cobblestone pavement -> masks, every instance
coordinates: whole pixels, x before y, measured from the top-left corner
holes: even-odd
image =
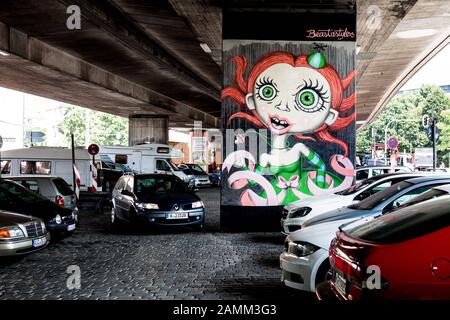
[[[80,219],[80,227],[74,235],[54,244],[41,251],[18,260],[0,262],[0,299],[265,299],[263,298],[314,300],[314,295],[300,292],[286,287],[280,282],[280,273],[278,257],[283,247],[283,236],[278,233],[219,233],[219,189],[200,190],[199,195],[205,203],[207,210],[207,219],[205,228],[202,232],[184,229],[154,232],[138,232],[130,230],[117,234],[110,229],[108,215],[82,213]],[[66,283],[69,276],[66,272],[69,265],[78,265],[81,271],[81,289],[67,289]]]

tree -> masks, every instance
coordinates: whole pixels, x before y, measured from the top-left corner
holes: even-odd
[[[73,106],[67,106],[64,112],[64,119],[58,126],[58,131],[64,135],[64,140],[67,145],[70,145],[71,141],[71,133],[74,133],[75,143],[76,146],[87,146],[92,143],[95,143],[99,145],[128,145],[128,119],[84,108]]]

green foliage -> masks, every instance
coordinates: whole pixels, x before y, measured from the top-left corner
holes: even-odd
[[[128,119],[84,108],[73,106],[67,106],[64,112],[64,119],[58,126],[58,131],[64,135],[65,142],[69,147],[71,142],[70,134],[74,133],[75,143],[76,146],[86,146],[92,143],[95,143],[99,145],[128,145]]]
[[[385,139],[385,129],[387,126],[387,137],[395,136],[399,141],[399,151],[411,152],[417,147],[430,147],[432,144],[422,126],[422,116],[426,114],[432,117],[436,115],[438,122],[438,126],[441,130],[440,140],[438,144],[438,151],[439,164],[450,151],[450,100],[442,89],[437,86],[425,85],[415,92],[407,92],[394,97],[378,116],[376,120],[363,130],[357,133],[356,146],[358,153],[369,152],[372,144],[372,128],[374,128],[376,144],[383,144]]]

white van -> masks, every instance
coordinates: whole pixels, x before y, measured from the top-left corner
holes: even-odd
[[[61,147],[32,147],[2,151],[0,170],[2,178],[8,178],[8,176],[40,175],[61,177],[73,188],[72,149]],[[81,183],[80,190],[86,191],[90,180],[90,167],[91,157],[85,148],[75,148],[75,160],[80,172]]]
[[[124,146],[101,146],[99,154],[102,161],[110,160],[111,162],[126,165],[132,170],[141,173],[171,173],[177,176],[188,185],[194,181],[194,175],[187,175],[174,164],[172,163],[172,159],[183,159],[183,153],[177,149],[164,144],[143,144],[128,147]]]

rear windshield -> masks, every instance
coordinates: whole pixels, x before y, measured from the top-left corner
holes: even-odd
[[[362,210],[371,210],[373,209],[400,191],[405,189],[413,185],[409,182],[403,181],[392,186],[377,193],[372,196],[367,198],[356,204],[349,206],[353,209]]]
[[[450,226],[450,197],[441,198],[432,200],[413,206],[406,207],[379,217],[367,223],[358,226],[344,232],[351,237],[374,243],[395,243],[411,239],[431,233]]]
[[[59,193],[60,193],[64,196],[68,196],[73,194],[74,193],[66,181],[61,178],[57,178],[53,180],[53,181]]]

